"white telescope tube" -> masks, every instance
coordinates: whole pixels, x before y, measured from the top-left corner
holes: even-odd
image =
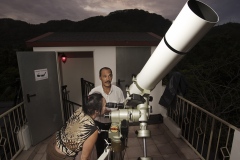
[[[138,94],[142,93],[142,89],[149,90],[151,91],[167,74],[184,56],[188,51],[192,49],[213,26],[217,23],[219,19],[217,13],[207,5],[199,1],[193,0],[189,0],[184,6],[167,32],[143,68],[140,73],[136,76],[138,86],[134,82],[130,85],[129,90],[130,94]],[[139,86],[141,89],[139,89],[138,87]]]

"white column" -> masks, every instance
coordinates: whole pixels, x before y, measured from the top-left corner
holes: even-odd
[[[240,130],[235,130],[234,135],[232,147],[230,156],[230,160],[239,160],[240,158],[240,148],[239,150],[240,144]]]

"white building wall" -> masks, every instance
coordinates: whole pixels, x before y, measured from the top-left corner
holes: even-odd
[[[95,86],[101,85],[101,82],[99,78],[99,70],[103,67],[108,67],[112,69],[113,75],[112,83],[115,84],[116,84],[116,47],[101,47],[96,50],[95,50],[93,55],[94,59],[94,76],[95,82],[94,80]]]

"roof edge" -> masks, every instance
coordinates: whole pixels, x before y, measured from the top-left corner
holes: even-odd
[[[65,47],[82,46],[156,46],[160,43],[158,42],[151,42],[143,41],[145,42],[140,42],[134,41],[136,42],[132,42],[124,41],[126,42],[121,41],[123,42],[36,42],[26,43],[27,45],[27,47]]]
[[[152,32],[147,32],[148,34],[156,38],[161,40],[162,38],[162,37]]]
[[[33,42],[45,37],[46,37],[54,33],[55,32],[49,32],[47,33],[46,33],[37,37],[34,38],[27,41],[26,42],[26,43],[31,42]]]

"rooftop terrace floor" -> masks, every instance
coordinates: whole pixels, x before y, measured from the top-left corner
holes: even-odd
[[[160,123],[161,124],[154,124],[148,125],[148,128],[151,132],[151,137],[146,139],[147,156],[152,157],[153,160],[198,160],[202,159],[180,138],[176,138],[164,124]],[[143,155],[143,142],[142,138],[137,138],[135,131],[139,130],[139,126],[130,126],[129,131],[128,142],[124,158],[124,160],[136,160]],[[39,145],[34,146],[27,150],[22,151],[20,155],[15,160],[46,160],[46,149],[49,138],[47,139],[38,144]]]

